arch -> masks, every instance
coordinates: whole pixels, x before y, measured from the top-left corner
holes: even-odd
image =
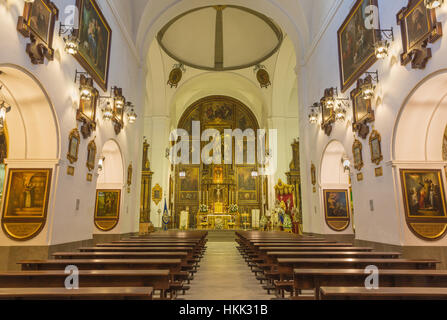
[[[395,164],[396,183],[396,190],[401,190],[400,200],[403,205],[403,214],[409,230],[417,237],[424,240],[433,241],[442,239],[447,232],[447,217],[445,195],[445,167],[446,163],[442,155],[444,134],[447,122],[447,69],[442,69],[428,75],[413,88],[404,101],[399,111],[393,130],[393,135],[391,143],[392,159]]]
[[[95,208],[94,223],[97,229],[103,232],[107,232],[113,230],[118,224],[120,215],[122,199],[123,198],[122,193],[124,185],[124,161],[120,146],[113,138],[104,143],[99,156],[100,160],[102,160],[102,167],[99,172],[97,183],[96,200]],[[108,200],[110,204],[108,208],[106,204]]]
[[[327,145],[322,155],[320,171],[320,183],[322,191],[322,196],[325,221],[328,227],[334,231],[339,232],[345,231],[349,226],[351,221],[350,198],[350,185],[349,174],[345,172],[342,160],[346,156],[346,152],[342,143],[337,140],[332,140]],[[331,210],[330,203],[344,205],[344,207],[339,207],[336,209]]]
[[[404,101],[400,109],[394,126],[391,151],[393,161],[409,161],[418,162],[435,161],[442,162],[442,140],[447,121],[447,88],[447,69],[443,69],[430,74],[417,84]]]
[[[260,124],[264,120],[260,117],[264,114],[265,104],[261,90],[251,81],[239,74],[231,72],[206,72],[189,79],[178,88],[172,100],[170,108],[170,113],[173,119],[173,123],[177,124],[181,116],[186,112],[187,108],[196,102],[207,97],[218,95],[232,97],[237,100],[241,104],[245,106],[250,106],[250,114],[251,112]]]
[[[40,159],[45,160],[56,160],[60,158],[60,128],[55,110],[47,93],[39,81],[29,72],[25,69],[19,66],[10,64],[0,64],[0,85],[3,85],[2,93],[7,101],[12,107],[11,111],[6,115],[6,120],[10,134],[9,138],[10,148],[7,161],[16,160]]]

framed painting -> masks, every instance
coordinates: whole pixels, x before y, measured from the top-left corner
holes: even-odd
[[[28,240],[36,236],[42,230],[46,220],[51,182],[52,174],[52,169],[9,169],[5,192],[2,220],[2,225],[3,229],[8,236],[15,240]]]
[[[199,167],[183,167],[181,171],[185,172],[185,176],[180,179],[180,191],[187,192],[198,192],[199,190]]]
[[[442,35],[442,24],[437,22],[436,13],[436,9],[428,9],[425,5],[424,0],[409,0],[407,6],[401,9],[397,15],[397,21],[401,28],[402,39],[403,43],[403,52],[401,55],[401,64],[406,65],[411,61],[413,69],[424,69],[428,60],[431,58],[432,54],[431,49],[427,47],[428,43],[433,43],[439,39]]]
[[[158,184],[156,184],[152,189],[152,199],[156,205],[158,205],[162,199],[162,189],[160,185]]]
[[[445,234],[447,227],[447,212],[446,208],[444,184],[441,169],[401,169],[400,171],[405,214],[407,223],[412,231],[419,237],[430,240],[438,239]]]
[[[366,124],[375,120],[374,112],[372,109],[372,98],[366,99],[363,97],[362,88],[363,84],[372,83],[372,78],[373,77],[369,76],[364,79],[357,79],[357,86],[350,94],[352,102],[353,108],[353,130],[356,131],[361,138],[365,139],[369,133],[369,128]]]
[[[328,190],[323,190],[324,196],[325,219],[329,227],[333,230],[337,231],[341,231],[345,230],[348,226],[350,222],[349,198],[348,194],[348,190],[342,189],[326,189]]]
[[[359,171],[363,168],[364,164],[363,159],[363,150],[362,143],[358,140],[356,139],[354,142],[352,149],[354,160],[354,165],[355,169]]]
[[[94,222],[97,228],[103,231],[109,231],[113,229],[117,224],[119,219],[120,207],[121,190],[116,190],[100,189],[96,191],[96,201],[94,218]]]
[[[365,21],[368,15],[366,11],[369,6],[378,6],[378,0],[357,0],[347,17],[338,31],[338,39],[339,61],[341,85],[341,91],[344,92],[367,70],[377,61],[375,54],[375,43],[380,40],[380,34],[377,30],[371,29],[367,29],[365,25]]]
[[[93,140],[89,143],[88,148],[87,157],[87,161],[86,165],[89,171],[93,171],[95,167],[96,163],[96,155],[97,151],[96,144],[94,140]]]
[[[20,33],[27,38],[29,37],[31,41],[27,46],[26,50],[33,64],[43,64],[45,56],[51,62],[54,58],[54,49],[52,48],[55,23],[58,18],[58,9],[53,2],[46,0],[34,0],[33,2],[25,1],[25,5],[23,15],[19,17],[17,28]]]
[[[104,91],[107,91],[108,75],[110,59],[110,53],[112,35],[112,31],[104,16],[95,0],[77,0],[76,3],[79,14],[79,23],[78,36],[80,43],[78,52],[75,56],[78,61],[93,78]]]
[[[67,158],[71,164],[77,162],[78,158],[80,139],[80,135],[77,127],[70,132],[69,139],[68,149]]]
[[[252,172],[255,171],[255,167],[237,167],[237,174],[238,190],[241,191],[255,191],[257,190],[256,185],[256,178],[252,176]]]
[[[381,146],[381,136],[378,131],[375,130],[371,133],[369,141],[371,152],[371,160],[374,164],[379,165],[383,159],[382,151]]]
[[[311,167],[311,182],[313,186],[315,186],[317,181],[316,176],[316,168],[314,164],[312,162]]]

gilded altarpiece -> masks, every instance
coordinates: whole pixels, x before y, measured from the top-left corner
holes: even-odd
[[[258,171],[256,155],[256,140],[251,150],[245,136],[244,142],[237,144],[236,138],[232,138],[232,147],[231,151],[225,149],[225,129],[238,130],[252,129],[255,134],[259,128],[258,122],[250,109],[239,101],[230,97],[222,96],[210,96],[193,103],[184,113],[179,122],[178,128],[185,129],[190,135],[190,151],[189,164],[180,164],[175,166],[175,177],[174,181],[175,195],[175,227],[179,227],[180,211],[189,211],[189,227],[198,228],[197,215],[200,205],[207,205],[209,215],[230,215],[229,206],[237,204],[239,213],[251,213],[252,208],[261,210],[262,205],[261,188],[261,178],[254,174]],[[221,151],[222,159],[221,163],[204,164],[201,159],[193,159],[192,155],[198,146],[202,149],[210,142],[199,142],[197,138],[193,136],[193,121],[200,122],[200,132],[209,129],[216,129],[220,134],[222,147]],[[231,164],[224,163],[225,154],[230,155],[232,159]],[[243,152],[243,159],[237,159],[238,150]],[[213,156],[212,149],[209,155]]]
[[[297,217],[292,217],[294,218],[293,225],[293,233],[300,233],[300,228],[302,228],[302,216],[301,193],[301,183],[300,164],[299,139],[295,139],[291,145],[292,149],[292,160],[289,166],[290,171],[286,173],[287,179],[287,184],[294,186],[294,205],[297,211]]]

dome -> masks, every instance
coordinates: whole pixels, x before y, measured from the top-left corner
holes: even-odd
[[[281,45],[283,39],[283,35],[279,27],[269,18],[262,14],[243,7],[226,5],[224,6],[210,6],[194,9],[177,16],[162,28],[157,37],[160,45],[166,53],[175,60],[188,66],[199,69],[220,71],[241,69],[251,67],[264,61],[275,53]]]

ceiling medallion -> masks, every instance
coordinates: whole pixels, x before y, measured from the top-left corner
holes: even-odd
[[[265,66],[261,65],[257,65],[254,70],[254,72],[256,72],[257,79],[260,84],[261,88],[268,88],[271,84],[270,78],[269,74],[266,69]]]
[[[183,72],[186,72],[186,70],[183,65],[184,64],[175,64],[169,75],[168,84],[172,89],[173,87],[177,88],[180,81],[181,81],[183,74]]]

